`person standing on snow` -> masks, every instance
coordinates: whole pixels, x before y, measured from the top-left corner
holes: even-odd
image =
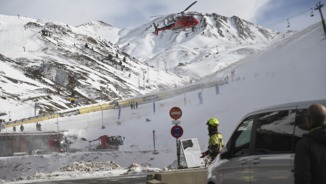
[[[207,162],[209,163],[215,159],[216,157],[220,152],[224,146],[223,140],[222,138],[222,134],[218,132],[219,120],[216,118],[211,118],[207,121],[206,125],[208,126],[209,140],[208,144],[209,144],[208,148],[209,149],[202,153],[202,154],[200,158],[205,158],[207,155],[208,157],[208,161]]]
[[[24,126],[22,124],[20,127],[21,132],[25,131],[24,130]]]
[[[294,176],[295,184],[313,184],[326,183],[326,106],[319,104],[313,104],[307,109],[306,124],[309,131],[297,144],[295,152],[294,167]]]

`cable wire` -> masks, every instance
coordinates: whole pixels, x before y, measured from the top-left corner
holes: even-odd
[[[312,8],[306,9],[298,13],[292,15],[287,18],[281,18],[281,19],[274,22],[270,24],[264,25],[263,26],[268,28],[277,27],[275,26],[279,25],[286,23],[289,24],[289,21],[291,21],[291,19],[294,19],[303,15],[309,13],[309,16],[311,16],[311,12],[313,12],[316,4],[318,3],[316,2]],[[323,0],[322,4],[324,1],[326,0]],[[320,2],[322,1],[317,1]]]

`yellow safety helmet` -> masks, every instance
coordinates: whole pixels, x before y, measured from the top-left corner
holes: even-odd
[[[219,120],[216,118],[211,118],[207,121],[207,125],[212,126],[219,126]]]

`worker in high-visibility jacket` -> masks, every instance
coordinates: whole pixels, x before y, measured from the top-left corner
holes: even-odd
[[[209,160],[212,161],[216,158],[216,157],[221,151],[224,146],[223,140],[222,138],[222,134],[218,131],[219,121],[217,118],[211,118],[207,121],[208,131],[209,135],[208,150],[202,153],[201,158],[203,158],[207,156],[209,156]]]

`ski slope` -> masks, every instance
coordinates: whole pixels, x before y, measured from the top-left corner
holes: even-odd
[[[237,65],[208,79],[212,81],[221,78],[229,78],[228,83],[220,86],[218,95],[214,87],[190,92],[165,100],[155,102],[155,113],[152,103],[139,105],[138,109],[132,109],[128,107],[122,108],[119,123],[118,119],[118,110],[114,109],[76,116],[54,119],[42,123],[42,130],[65,130],[67,135],[77,135],[77,139],[71,146],[77,148],[87,149],[89,143],[80,139],[84,138],[88,140],[96,138],[103,134],[112,135],[121,135],[125,137],[125,143],[119,151],[110,153],[84,152],[78,153],[49,155],[35,161],[29,170],[23,173],[19,173],[19,167],[27,167],[28,160],[34,160],[37,156],[26,156],[19,159],[19,163],[27,163],[19,165],[18,169],[15,169],[16,158],[0,158],[0,165],[6,162],[7,168],[0,167],[0,178],[4,177],[4,173],[10,173],[6,178],[14,178],[21,175],[31,175],[35,172],[47,172],[51,172],[72,162],[77,162],[77,157],[81,160],[106,161],[113,161],[125,168],[132,163],[137,163],[155,168],[163,168],[176,161],[176,148],[175,139],[169,134],[172,126],[172,120],[169,115],[169,110],[176,105],[181,108],[183,113],[180,119],[184,132],[182,138],[198,138],[202,152],[207,148],[208,135],[205,123],[210,117],[217,117],[220,121],[219,131],[223,134],[224,142],[227,142],[234,129],[244,115],[258,108],[284,103],[307,100],[326,99],[325,71],[326,67],[326,41],[321,24],[316,24],[294,35],[274,44],[264,52],[243,60]],[[156,149],[160,154],[153,154],[153,129],[156,133]],[[25,126],[25,131],[35,131],[35,124],[29,124]],[[198,94],[201,90],[203,95],[203,104],[199,103]],[[44,162],[49,163],[51,167],[43,168]],[[11,128],[3,131],[12,132]],[[100,129],[103,124],[106,129]],[[234,69],[235,75],[230,74]],[[67,159],[72,157],[76,159]],[[78,177],[82,177],[81,173]]]

